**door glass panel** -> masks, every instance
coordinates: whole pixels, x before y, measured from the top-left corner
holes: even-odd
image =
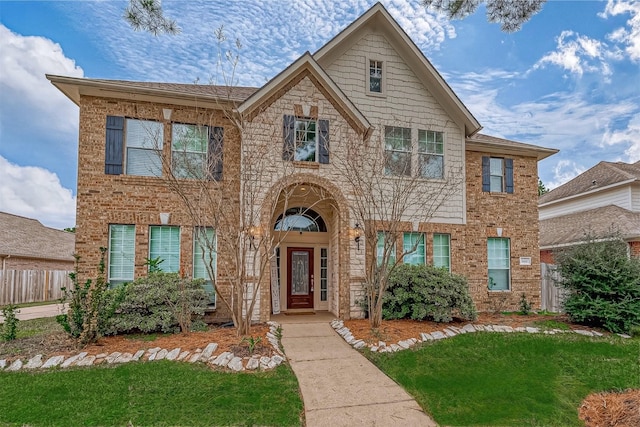
[[[309,295],[309,253],[305,251],[294,251],[291,253],[292,271],[292,287],[291,291],[292,295]]]

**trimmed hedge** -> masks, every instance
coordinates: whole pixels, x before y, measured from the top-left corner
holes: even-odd
[[[477,312],[473,301],[469,293],[468,285],[465,277],[453,274],[444,269],[426,265],[416,265],[402,264],[395,268],[389,279],[389,286],[384,296],[383,303],[383,319],[389,319],[432,320],[438,322],[451,322],[454,316],[470,320],[476,320]]]

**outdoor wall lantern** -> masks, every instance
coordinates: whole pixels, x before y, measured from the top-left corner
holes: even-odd
[[[256,226],[249,227],[248,232],[248,234],[250,243],[249,248],[252,250],[257,250],[256,241],[257,237],[258,239],[260,235],[260,227]]]
[[[357,250],[360,250],[360,242],[362,235],[363,231],[359,223],[356,223],[354,229],[353,228],[354,239],[356,243],[357,247]]]

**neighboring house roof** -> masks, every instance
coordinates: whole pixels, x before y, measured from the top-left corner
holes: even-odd
[[[584,240],[587,235],[598,236],[604,236],[619,233],[624,240],[640,240],[640,212],[633,212],[615,205],[606,206],[548,219],[540,221],[540,249],[546,249],[578,243]]]
[[[451,117],[465,130],[465,136],[470,136],[478,132],[482,127],[472,114],[457,96],[431,63],[413,41],[390,15],[383,5],[378,2],[351,24],[322,47],[312,56],[324,69],[361,37],[364,32],[372,29],[378,32],[382,32],[390,43],[424,85],[434,96]]]
[[[540,160],[544,159],[558,152],[560,150],[542,147],[530,144],[523,143],[482,134],[476,134],[466,139],[466,149],[473,151],[477,151],[501,154],[530,155]]]
[[[307,51],[296,61],[254,93],[242,104],[237,108],[240,113],[249,114],[259,106],[268,101],[275,94],[302,73],[307,72],[317,80],[339,106],[342,114],[346,115],[348,120],[355,125],[356,128],[360,133],[365,134],[371,130],[371,124],[343,92],[317,63]]]
[[[539,199],[539,205],[542,205],[586,193],[594,192],[602,189],[635,181],[640,182],[640,161],[631,164],[620,162],[610,162],[602,161],[570,181],[558,187],[543,195]]]
[[[36,220],[7,213],[0,212],[0,257],[10,256],[32,258],[68,261],[74,261],[75,234],[47,227]]]

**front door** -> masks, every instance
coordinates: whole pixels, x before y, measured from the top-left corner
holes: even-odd
[[[287,293],[287,309],[296,309],[313,308],[314,292],[313,260],[314,256],[314,252],[313,248],[287,248],[287,255],[288,274]]]

